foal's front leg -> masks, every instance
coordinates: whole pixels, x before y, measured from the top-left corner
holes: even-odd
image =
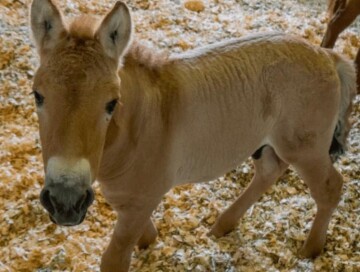
[[[149,233],[144,231],[149,231],[151,221],[150,217],[153,210],[157,204],[151,205],[147,203],[141,206],[136,205],[118,211],[118,219],[109,245],[102,257],[101,266],[101,272],[127,272],[129,269],[131,259],[131,255],[134,248],[139,239],[143,237],[148,239]]]

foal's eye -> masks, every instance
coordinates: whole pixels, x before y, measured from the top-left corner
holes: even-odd
[[[36,91],[33,91],[33,96],[34,94],[36,104],[38,107],[42,105],[44,101],[44,96],[43,96]]]
[[[106,104],[106,111],[108,114],[112,114],[118,101],[117,99],[114,99],[112,100]]]

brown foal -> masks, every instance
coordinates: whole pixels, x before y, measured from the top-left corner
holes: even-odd
[[[307,257],[317,256],[324,247],[329,220],[340,199],[343,180],[332,164],[332,159],[343,151],[350,126],[348,122],[352,99],[356,91],[355,69],[351,63],[330,50],[313,46],[300,38],[277,33],[265,33],[219,43],[184,53],[165,56],[143,46],[136,41],[131,41],[132,27],[130,12],[125,3],[117,2],[112,10],[101,21],[84,15],[67,24],[62,18],[61,13],[51,0],[34,0],[31,9],[31,27],[40,58],[40,66],[35,76],[33,87],[39,122],[45,172],[45,184],[40,197],[52,220],[59,225],[80,225],[93,198],[92,183],[96,179],[100,182],[105,197],[119,216],[109,245],[102,258],[101,271],[128,271],[134,245],[145,247],[156,239],[157,231],[151,219],[151,214],[168,190],[180,184],[212,180],[241,164],[247,158],[253,154],[256,173],[249,187],[218,219],[210,231],[217,238],[232,230],[248,208],[283,174],[291,163],[309,187],[318,209],[310,232],[300,253]]]

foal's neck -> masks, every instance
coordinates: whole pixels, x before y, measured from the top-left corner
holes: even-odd
[[[146,120],[146,124],[151,124],[150,128],[153,129],[155,124],[165,130],[171,125],[173,112],[177,102],[179,93],[179,82],[175,75],[175,63],[169,60],[167,55],[155,52],[135,41],[124,58],[123,66],[119,73],[121,80],[121,90],[122,100],[124,104],[124,108],[130,110],[132,116],[137,116],[144,121]]]
[[[123,66],[119,69],[119,74],[121,81],[120,94],[121,92],[121,103],[115,112],[109,128],[104,149],[104,155],[102,161],[103,170],[106,169],[114,168],[114,163],[118,165],[117,170],[121,169],[128,169],[131,162],[129,158],[138,156],[139,152],[149,152],[150,147],[155,152],[157,145],[164,145],[172,131],[173,121],[173,114],[176,107],[178,91],[178,85],[173,68],[173,63],[169,61],[166,55],[157,53],[146,47],[134,41],[123,61]],[[114,162],[114,156],[116,156],[116,162]]]

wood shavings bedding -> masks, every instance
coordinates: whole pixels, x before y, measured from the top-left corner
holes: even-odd
[[[349,137],[350,151],[336,164],[345,178],[342,200],[330,223],[327,242],[324,253],[315,260],[301,260],[296,255],[305,237],[305,230],[309,230],[315,211],[315,206],[304,183],[290,170],[245,214],[234,231],[222,238],[215,239],[206,235],[219,213],[232,203],[248,184],[254,172],[249,160],[217,181],[174,188],[166,196],[153,215],[160,234],[157,241],[146,250],[134,250],[131,271],[350,271],[360,271],[360,157],[359,153],[360,135],[360,98],[355,103],[353,115],[354,125]],[[99,271],[100,258],[109,240],[116,216],[104,199],[96,185],[96,200],[82,225],[70,228],[59,227],[50,222],[39,201],[40,189],[43,183],[43,169],[37,122],[31,93],[31,81],[37,65],[36,53],[29,38],[28,23],[28,12],[29,0],[0,0],[0,125],[0,271]],[[136,0],[128,2],[133,12],[136,36],[154,47],[178,52],[233,37],[239,37],[253,32],[278,30],[303,36],[314,44],[319,44],[326,28],[325,1],[281,0],[277,1],[249,0],[232,1],[228,0],[187,1],[201,3],[203,8],[197,12],[186,9],[182,0],[162,0],[156,1]],[[59,3],[64,13],[77,14],[81,12],[102,14],[113,5],[113,1],[97,0],[66,0]],[[354,58],[360,42],[359,25],[358,20],[351,28],[343,33],[337,42],[335,50]]]

